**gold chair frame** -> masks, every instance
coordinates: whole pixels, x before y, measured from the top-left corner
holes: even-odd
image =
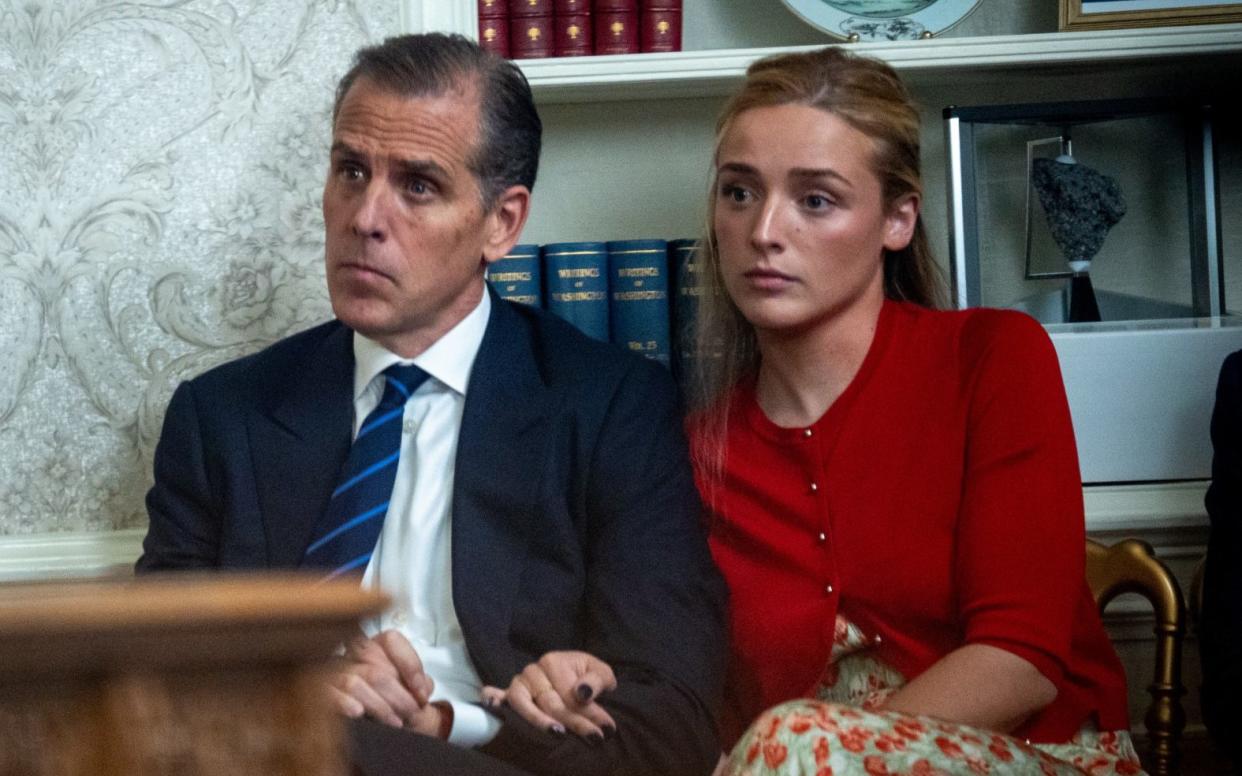
[[[1177,774],[1180,761],[1180,739],[1186,721],[1180,698],[1185,694],[1181,676],[1181,654],[1186,618],[1186,610],[1180,586],[1170,571],[1155,555],[1150,545],[1140,540],[1127,539],[1108,547],[1088,539],[1086,572],[1087,582],[1101,613],[1116,596],[1130,592],[1140,594],[1151,603],[1155,616],[1156,655],[1154,676],[1148,690],[1152,697],[1144,718],[1151,771],[1154,776]]]

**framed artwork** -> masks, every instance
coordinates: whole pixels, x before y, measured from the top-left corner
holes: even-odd
[[[1237,22],[1242,21],[1242,0],[1059,0],[1059,29],[1066,30],[1103,29]]]
[[[781,0],[788,9],[809,24],[831,35],[851,40],[897,40],[927,38],[937,35],[960,21],[976,7],[982,0]]]

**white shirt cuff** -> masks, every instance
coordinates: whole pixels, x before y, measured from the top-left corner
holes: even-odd
[[[450,701],[449,702],[453,710],[454,717],[448,740],[451,744],[465,748],[475,748],[489,743],[499,732],[502,724],[500,719],[490,714],[477,704]]]

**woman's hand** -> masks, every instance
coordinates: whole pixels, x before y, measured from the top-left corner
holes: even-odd
[[[514,677],[506,691],[490,686],[484,687],[481,694],[485,705],[494,706],[506,703],[531,724],[557,734],[569,731],[595,742],[601,742],[616,731],[616,723],[596,701],[602,693],[615,689],[617,681],[609,664],[585,652],[577,651],[546,652],[537,662],[527,665],[520,674]]]

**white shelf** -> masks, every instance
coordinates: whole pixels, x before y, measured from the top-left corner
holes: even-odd
[[[844,44],[854,51],[883,59],[906,75],[946,76],[957,72],[985,72],[989,70],[1057,65],[1086,66],[1170,58],[1195,58],[1242,52],[1242,24],[1054,33]],[[818,48],[804,47],[688,51],[675,53],[518,60],[541,104],[722,95],[737,85],[750,63],[769,54]]]

